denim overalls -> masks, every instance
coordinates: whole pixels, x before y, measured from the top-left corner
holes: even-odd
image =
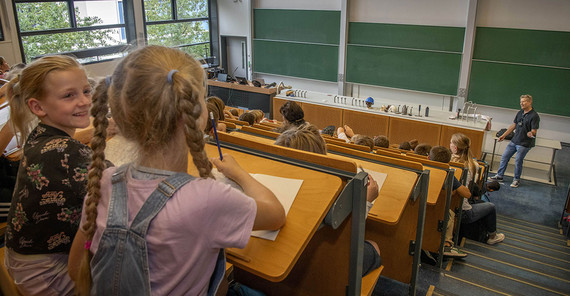
[[[151,222],[177,190],[195,178],[185,173],[177,173],[169,177],[160,183],[140,209],[129,228],[127,228],[127,189],[125,178],[129,165],[123,165],[112,175],[112,193],[109,204],[109,208],[106,228],[102,235],[97,252],[91,262],[91,270],[93,282],[91,295],[151,295],[147,247],[145,237]],[[208,295],[214,295],[224,276],[225,270],[225,255],[223,249],[221,249],[216,262],[216,266],[208,288]]]

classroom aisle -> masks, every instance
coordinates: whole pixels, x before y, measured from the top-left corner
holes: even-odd
[[[557,228],[532,223],[500,215],[498,219],[498,226],[506,235],[505,242],[492,246],[471,240],[464,240],[463,250],[470,255],[464,260],[450,260],[436,282],[432,283],[434,287],[432,295],[570,295],[570,249],[565,238]]]
[[[555,162],[557,170],[558,187],[530,181],[523,181],[519,188],[510,188],[511,179],[506,177],[501,189],[488,195],[490,201],[495,203],[498,212],[497,229],[506,235],[505,242],[492,246],[471,240],[465,240],[463,250],[470,255],[463,260],[452,260],[444,261],[444,270],[425,263],[421,264],[417,291],[418,295],[570,295],[570,247],[568,239],[562,235],[558,226],[570,181],[570,146],[564,143],[562,149],[557,155]],[[408,295],[408,285],[381,277],[372,295]]]

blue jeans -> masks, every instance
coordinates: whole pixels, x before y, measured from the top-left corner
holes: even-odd
[[[478,203],[472,204],[472,209],[467,211],[463,211],[462,223],[472,223],[480,220],[483,222],[488,233],[492,233],[496,232],[496,212],[495,205],[490,202],[482,202]]]
[[[517,153],[515,160],[515,165],[514,180],[520,180],[521,174],[522,174],[523,160],[526,155],[530,150],[532,148],[521,146],[522,145],[517,145],[512,142],[510,142],[507,146],[505,150],[502,155],[500,165],[496,175],[500,177],[503,177],[509,161],[512,156]]]

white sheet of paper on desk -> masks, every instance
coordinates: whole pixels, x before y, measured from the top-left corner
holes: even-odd
[[[292,205],[303,182],[303,180],[285,178],[262,174],[251,174],[254,178],[272,191],[276,196],[283,206],[285,211],[285,215],[287,215]],[[253,236],[274,241],[280,230],[272,231],[260,230],[262,231],[253,231],[251,236]]]
[[[382,173],[374,171],[367,169],[364,170],[377,182],[379,190],[380,191],[386,179],[387,175],[386,173]],[[359,171],[362,171],[361,167],[360,169],[359,167]],[[375,203],[376,200],[373,200],[375,201],[371,203]]]

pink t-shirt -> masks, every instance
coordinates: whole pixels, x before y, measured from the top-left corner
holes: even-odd
[[[227,185],[211,179],[196,178],[178,190],[151,223],[146,237],[150,270],[151,292],[156,295],[206,295],[208,284],[214,269],[214,265],[220,248],[234,247],[243,248],[247,244],[252,230],[257,208],[254,200],[243,193]],[[162,179],[148,180],[137,180],[127,173],[129,225],[151,193]],[[98,206],[97,229],[92,240],[91,251],[95,254],[106,225],[111,188],[110,178],[117,168],[105,169],[101,182],[101,198]],[[83,214],[81,225],[86,221]]]

